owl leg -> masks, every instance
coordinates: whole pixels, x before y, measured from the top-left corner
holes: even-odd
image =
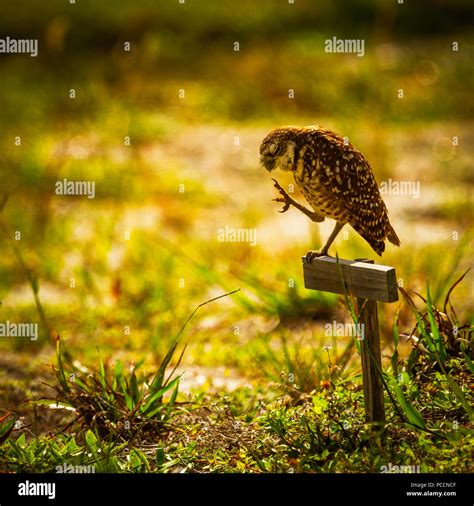
[[[325,217],[321,214],[315,211],[311,211],[304,206],[299,203],[286,193],[286,192],[279,184],[274,178],[274,185],[282,196],[272,200],[284,203],[283,209],[279,212],[283,213],[287,211],[291,205],[292,205],[303,213],[310,218],[313,222],[320,222],[324,221]]]
[[[328,239],[322,248],[316,251],[309,251],[306,255],[306,261],[311,264],[312,259],[316,257],[323,256],[327,256],[329,248],[333,242],[337,235],[343,227],[344,223],[340,222],[336,222],[335,227]]]

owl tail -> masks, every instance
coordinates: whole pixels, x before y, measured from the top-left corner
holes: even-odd
[[[386,236],[389,241],[393,244],[397,246],[400,246],[400,240],[397,235],[395,231],[391,225],[389,224],[388,223]]]

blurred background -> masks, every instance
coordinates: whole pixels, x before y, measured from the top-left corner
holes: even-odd
[[[268,381],[284,368],[283,352],[313,367],[313,384],[326,375],[324,345],[332,345],[336,355],[349,344],[324,335],[326,322],[350,320],[346,309],[338,297],[304,290],[300,257],[320,244],[332,228],[331,222],[316,226],[293,209],[282,215],[270,177],[259,165],[258,146],[267,132],[276,126],[321,124],[347,137],[370,161],[377,181],[408,181],[420,183],[420,195],[384,195],[390,217],[403,245],[398,249],[389,244],[382,260],[348,226],[333,248],[344,258],[369,257],[396,268],[399,281],[405,288],[424,291],[428,282],[435,302],[442,301],[450,284],[468,268],[473,210],[472,131],[472,2],[460,0],[421,2],[266,0],[106,1],[21,0],[1,3],[0,38],[38,38],[39,56],[0,54],[0,196],[9,195],[1,216],[35,282],[48,322],[82,362],[96,362],[98,352],[106,359],[145,360],[150,367],[159,362],[168,345],[196,304],[239,287],[241,292],[205,308],[187,331],[184,389],[199,384],[226,388]],[[4,389],[1,394],[7,404],[20,397],[10,383],[45,376],[53,349],[42,331],[39,341],[1,338]],[[31,287],[3,231],[0,242],[0,320],[40,322]],[[55,195],[55,183],[65,179],[95,182],[95,198]],[[452,301],[462,320],[471,318],[474,305],[471,276],[453,294]],[[324,53],[325,39],[364,39],[365,55]],[[257,230],[257,244],[218,241],[219,229]],[[382,340],[390,351],[393,319],[398,303],[381,307]],[[413,324],[406,307],[401,305],[401,330],[409,332]],[[286,174],[275,174],[282,185],[292,183]],[[356,354],[352,370],[360,368]],[[271,362],[269,349],[277,353]]]

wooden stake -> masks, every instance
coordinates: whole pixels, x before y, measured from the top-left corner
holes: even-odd
[[[377,302],[359,298],[358,297],[357,302],[359,313],[359,323],[363,325],[364,333],[364,338],[360,342],[365,407],[367,420],[371,422],[385,422],[383,391],[383,386],[380,375],[382,370],[377,306]]]
[[[374,265],[372,260],[362,259],[350,260],[339,260],[325,256],[313,259],[311,264],[307,263],[303,256],[303,264],[305,288],[319,290],[334,293],[345,293],[357,297],[357,307],[359,318],[359,323],[363,325],[363,335],[361,341],[361,351],[362,373],[366,417],[369,422],[378,422],[383,423],[385,419],[383,396],[383,384],[381,378],[382,368],[378,318],[377,301],[391,302],[398,300],[398,293],[395,268],[386,266]]]

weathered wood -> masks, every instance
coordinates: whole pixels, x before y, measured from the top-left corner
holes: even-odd
[[[388,302],[398,301],[398,291],[395,268],[388,266],[371,264],[356,260],[352,261],[339,259],[339,267],[336,258],[325,256],[314,258],[311,263],[307,263],[305,258],[302,259],[303,263],[304,281],[306,288],[340,294],[345,293],[343,279],[345,284],[346,292],[350,295],[375,301]]]
[[[360,342],[364,396],[366,416],[369,422],[385,422],[383,387],[380,374],[382,370],[377,305],[378,302],[361,298],[357,298],[357,304],[359,316],[359,322],[362,326],[363,332],[363,338]]]

